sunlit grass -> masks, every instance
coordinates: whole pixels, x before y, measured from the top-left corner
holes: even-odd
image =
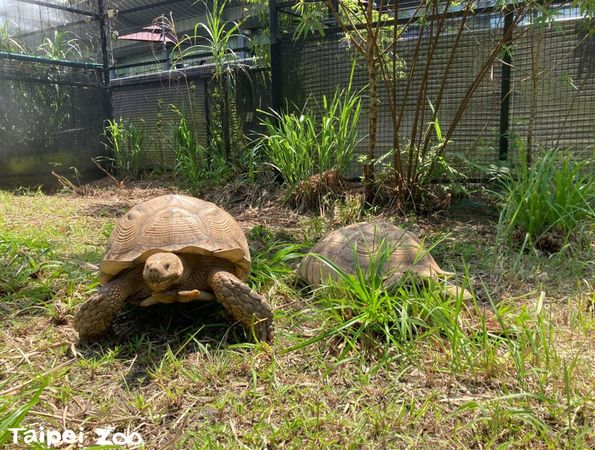
[[[441,282],[418,283],[407,279],[387,290],[377,275],[355,274],[321,290],[298,289],[295,268],[308,247],[291,235],[318,237],[331,224],[303,218],[301,223],[318,223],[316,233],[301,225],[295,232],[272,225],[269,217],[247,234],[252,247],[253,270],[249,282],[275,305],[276,340],[272,346],[248,344],[222,320],[200,317],[202,309],[185,309],[186,321],[178,326],[173,318],[149,326],[159,313],[129,309],[113,336],[87,347],[78,344],[71,325],[73,312],[97,281],[95,272],[83,263],[98,263],[114,216],[95,216],[84,208],[89,199],[33,193],[26,198],[0,192],[0,295],[2,324],[0,342],[0,422],[15,417],[20,427],[62,429],[114,424],[120,430],[139,430],[149,448],[202,448],[215,447],[366,448],[589,448],[592,437],[593,320],[589,262],[586,255],[576,251],[560,260],[535,253],[494,256],[497,247],[490,237],[447,221],[433,232],[449,232],[456,238],[440,242],[436,252],[459,269],[459,280],[477,297],[469,304],[444,295]],[[35,404],[35,395],[46,385]]]
[[[508,238],[516,236],[518,241],[552,251],[557,251],[570,242],[580,241],[583,233],[592,234],[595,221],[595,182],[588,168],[590,160],[579,163],[571,160],[569,155],[558,149],[548,151],[529,168],[524,161],[503,180],[504,192],[502,198],[504,203],[500,218],[500,231],[503,236]]]

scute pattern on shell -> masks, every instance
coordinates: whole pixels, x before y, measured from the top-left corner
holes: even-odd
[[[383,268],[383,275],[388,279],[395,280],[409,270],[423,277],[430,277],[435,278],[448,272],[443,271],[415,235],[386,222],[358,223],[338,229],[327,234],[312,248],[311,253],[319,255],[332,262],[347,273],[356,273],[357,263],[364,272],[368,272],[370,268],[370,255],[375,255],[384,246],[390,248],[390,259]],[[306,255],[299,268],[299,276],[313,286],[319,286],[330,279],[337,281],[338,274],[320,259],[311,255]]]
[[[250,257],[248,245],[244,234],[239,225],[231,215],[212,203],[191,197],[172,194],[155,198],[134,207],[119,219],[108,240],[107,248],[100,267],[100,280],[103,285],[123,270],[143,262],[152,254],[162,251],[216,256],[234,263],[236,267],[236,276],[244,281],[247,277],[250,269]]]

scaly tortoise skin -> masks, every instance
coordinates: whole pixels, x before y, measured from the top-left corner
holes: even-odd
[[[377,222],[375,223],[356,223],[333,231],[327,234],[312,248],[311,253],[304,258],[298,269],[300,277],[314,287],[319,287],[330,280],[338,281],[340,275],[320,258],[313,255],[318,255],[331,262],[343,271],[349,274],[356,274],[358,266],[365,273],[370,273],[371,257],[388,246],[391,255],[382,268],[385,286],[389,286],[397,282],[406,273],[410,271],[421,279],[426,278],[437,279],[453,275],[441,269],[428,251],[424,249],[419,239],[412,233],[399,228],[389,222]],[[469,292],[447,282],[444,286],[445,294],[462,295],[462,300],[469,300],[473,297]]]
[[[272,342],[274,334],[271,308],[261,295],[251,289],[245,284],[251,265],[248,243],[239,225],[232,216],[212,203],[191,197],[179,195],[165,195],[136,206],[119,219],[109,238],[106,251],[100,266],[99,279],[102,287],[82,305],[75,316],[74,325],[81,339],[96,339],[107,331],[123,305],[126,301],[142,306],[149,306],[158,303],[166,303],[215,300],[220,302],[235,320],[239,320],[251,335],[253,329],[257,340]]]

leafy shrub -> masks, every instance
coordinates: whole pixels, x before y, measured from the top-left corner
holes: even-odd
[[[171,139],[175,157],[174,177],[182,186],[195,192],[209,182],[219,183],[226,181],[233,171],[233,167],[214,145],[207,148],[198,142],[198,137],[181,111],[173,105],[169,106],[178,115],[179,121],[173,130]]]
[[[122,119],[118,120],[108,120],[108,124],[104,130],[104,134],[107,140],[111,156],[106,158],[111,165],[113,170],[121,177],[138,178],[142,169],[142,157],[144,142],[144,131],[136,126],[132,123],[127,123]]]
[[[528,167],[523,157],[517,168],[501,177],[504,189],[502,196],[503,204],[499,223],[501,237],[516,237],[544,250],[557,251],[570,239],[576,239],[583,225],[591,223],[595,220],[595,184],[587,169],[589,162],[573,162],[568,155],[559,150],[549,149],[532,167]]]
[[[265,149],[265,154],[283,178],[291,193],[295,191],[300,183],[304,182],[313,176],[336,170],[340,176],[344,174],[352,160],[354,149],[360,141],[357,130],[361,107],[361,101],[358,95],[352,92],[351,83],[344,89],[337,89],[333,97],[329,102],[325,95],[322,104],[322,115],[319,119],[309,109],[307,104],[299,113],[288,113],[268,112],[262,123],[267,130],[258,143]]]

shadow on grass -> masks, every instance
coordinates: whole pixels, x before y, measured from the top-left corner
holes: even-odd
[[[117,351],[116,359],[133,361],[122,383],[132,389],[147,385],[151,379],[151,373],[170,352],[180,359],[207,347],[216,350],[235,344],[243,344],[251,341],[241,325],[226,318],[225,311],[219,303],[215,302],[198,303],[167,305],[162,304],[144,308],[126,304],[116,319],[110,332],[98,340],[92,342],[82,341],[77,344],[78,351],[83,357],[91,359],[100,359],[111,351]]]

